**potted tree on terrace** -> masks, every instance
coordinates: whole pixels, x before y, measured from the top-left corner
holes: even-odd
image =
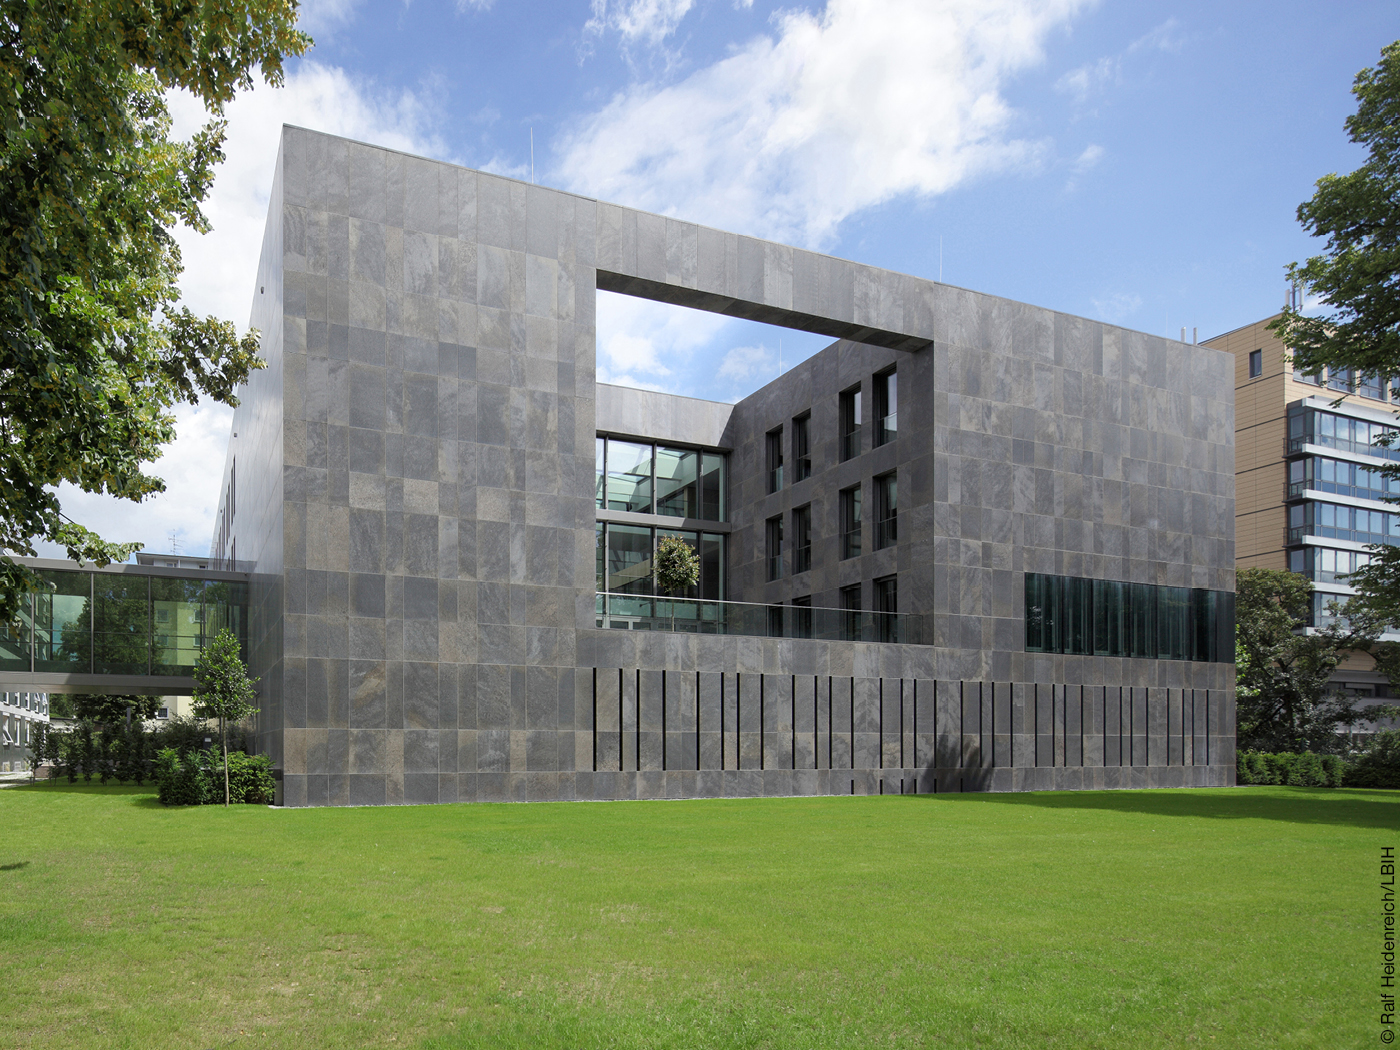
[[[238,722],[258,712],[250,703],[255,695],[254,680],[248,677],[237,638],[228,629],[221,629],[210,644],[201,649],[194,671],[196,712],[201,718],[218,717],[220,724],[220,736],[223,758],[225,805],[229,806],[229,786],[226,726],[228,721]]]
[[[694,548],[680,536],[665,536],[658,542],[653,563],[655,580],[658,591],[678,597],[687,589],[696,585],[698,581],[700,568],[699,558]],[[671,630],[675,631],[675,605],[674,600],[671,604]]]

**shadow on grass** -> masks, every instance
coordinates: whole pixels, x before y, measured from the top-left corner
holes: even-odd
[[[95,781],[70,783],[65,780],[40,780],[32,783],[18,784],[4,790],[28,792],[61,794],[134,795],[149,795],[154,797],[158,788],[153,782],[143,785],[110,783],[103,785]]]
[[[1217,819],[1261,819],[1300,824],[1321,824],[1392,830],[1400,823],[1400,791],[1282,787],[1257,788],[1241,787],[1204,791],[1163,789],[1149,790],[933,794],[895,796],[915,803],[935,799],[969,804],[1018,806],[1048,809],[1088,809],[1160,816]]]

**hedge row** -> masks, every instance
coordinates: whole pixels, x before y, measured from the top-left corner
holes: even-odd
[[[1269,753],[1246,751],[1237,753],[1237,783],[1243,785],[1278,785],[1332,787],[1400,788],[1400,731],[1386,730],[1377,734],[1363,753],[1350,762],[1334,755],[1319,755],[1311,753]]]
[[[195,751],[182,756],[175,748],[165,748],[157,755],[155,765],[159,801],[166,805],[222,804],[224,800],[224,769],[221,755],[215,752]],[[266,755],[250,756],[242,752],[230,752],[228,758],[228,786],[230,803],[273,804],[275,787],[270,758]]]

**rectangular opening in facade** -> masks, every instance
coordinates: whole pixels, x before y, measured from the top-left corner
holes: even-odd
[[[882,549],[894,545],[898,540],[897,518],[898,504],[896,472],[889,472],[874,479],[876,507],[875,534],[875,549]]]
[[[857,485],[840,491],[839,498],[841,534],[840,539],[842,560],[858,556],[862,553],[861,520],[861,487]]]
[[[897,375],[894,368],[874,376],[875,416],[875,427],[874,444],[878,447],[895,439],[898,433],[897,410]]]
[[[861,389],[859,385],[841,392],[839,421],[840,431],[840,458],[843,462],[861,454]]]

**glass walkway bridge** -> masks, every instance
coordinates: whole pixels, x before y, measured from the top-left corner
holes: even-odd
[[[0,627],[0,690],[17,691],[114,693],[144,695],[190,695],[193,691],[193,670],[199,651],[220,629],[228,628],[238,637],[247,656],[248,573],[129,564],[80,568],[71,562],[24,558],[16,560],[37,570],[48,588],[29,594],[18,626]]]

